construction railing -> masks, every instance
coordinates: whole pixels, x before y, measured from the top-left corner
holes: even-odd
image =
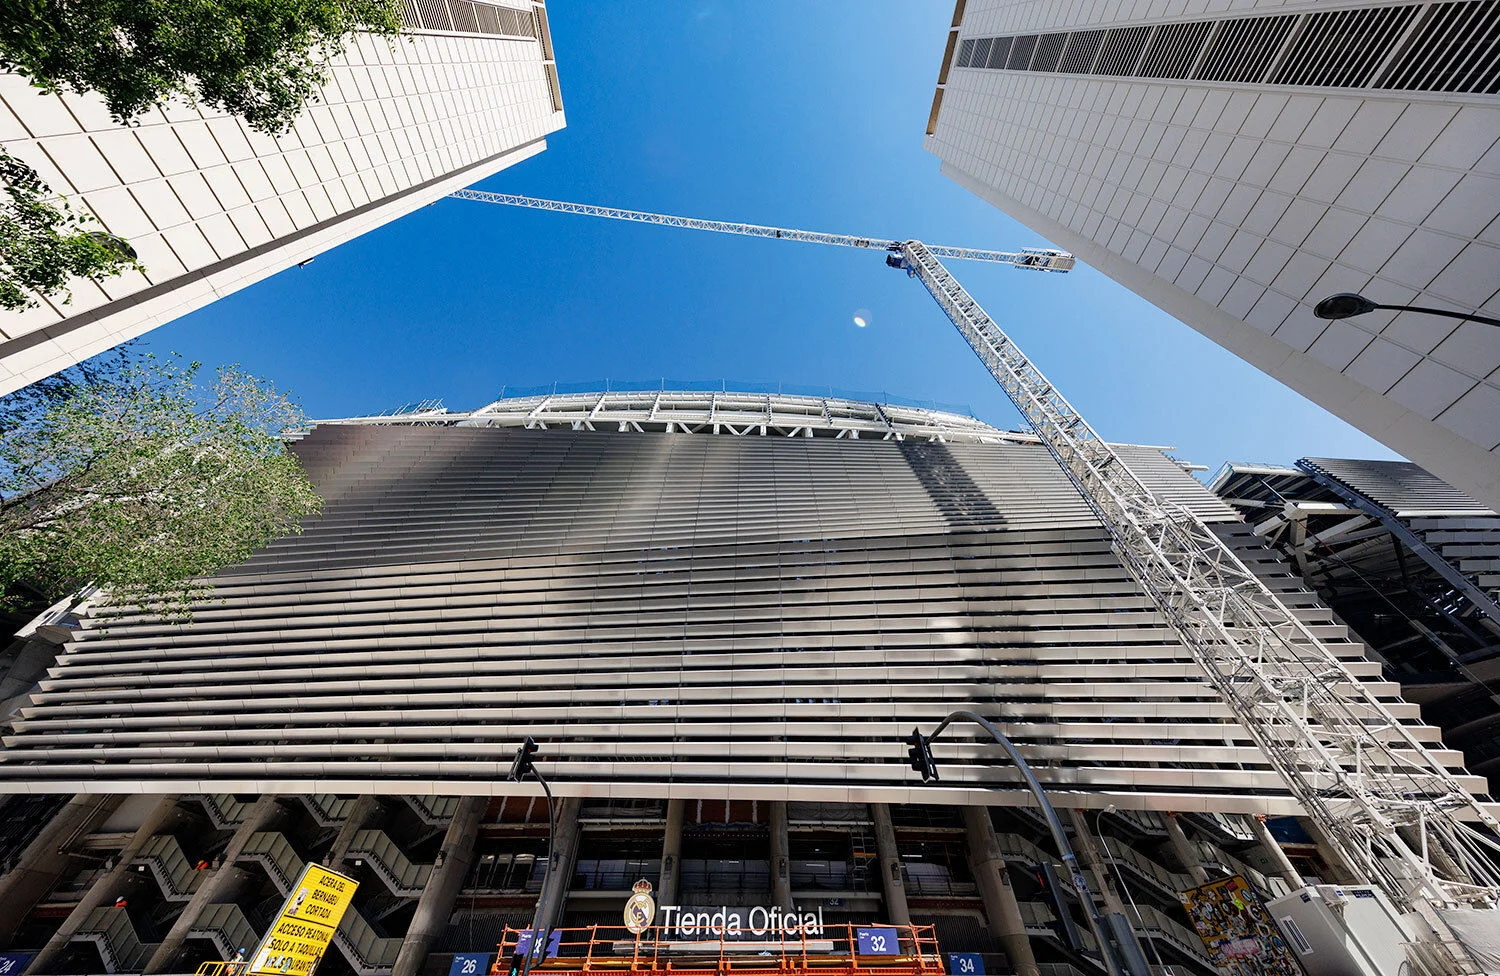
[[[809,932],[771,932],[754,936],[749,929],[711,930],[684,937],[678,927],[650,926],[638,936],[619,926],[594,926],[556,930],[556,946],[546,959],[532,964],[532,973],[629,973],[698,976],[816,973],[820,976],[939,976],[947,971],[933,926],[826,924]],[[506,927],[491,976],[507,976],[511,959],[528,932]]]

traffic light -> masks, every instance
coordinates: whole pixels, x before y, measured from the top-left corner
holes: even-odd
[[[935,762],[930,749],[930,740],[920,734],[919,730],[914,728],[913,732],[905,740],[909,746],[908,752],[911,768],[920,773],[924,782],[931,780],[936,782],[939,778]]]
[[[509,780],[520,782],[527,774],[534,773],[534,766],[532,757],[539,751],[539,747],[530,736],[527,736],[517,752],[509,774]]]

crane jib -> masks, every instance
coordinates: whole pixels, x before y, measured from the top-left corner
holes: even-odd
[[[702,219],[467,189],[462,189],[451,194],[454,198],[502,205],[603,217],[611,219],[731,234],[867,249],[899,251],[900,241],[733,222]],[[1067,272],[1075,266],[1075,258],[1067,252],[1051,248],[1025,248],[1014,252],[941,245],[928,245],[932,253],[943,258],[1007,264],[1018,269],[1053,272]]]

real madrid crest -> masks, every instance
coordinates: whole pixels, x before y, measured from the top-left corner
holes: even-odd
[[[633,935],[639,936],[650,926],[654,918],[656,906],[651,894],[652,886],[649,881],[643,879],[634,883],[632,896],[626,902],[623,914],[625,926]]]

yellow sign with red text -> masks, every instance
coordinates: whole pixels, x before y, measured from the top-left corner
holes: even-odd
[[[358,883],[352,879],[315,864],[308,864],[292,888],[277,918],[251,958],[245,976],[311,976],[326,951],[345,912],[352,902]]]

